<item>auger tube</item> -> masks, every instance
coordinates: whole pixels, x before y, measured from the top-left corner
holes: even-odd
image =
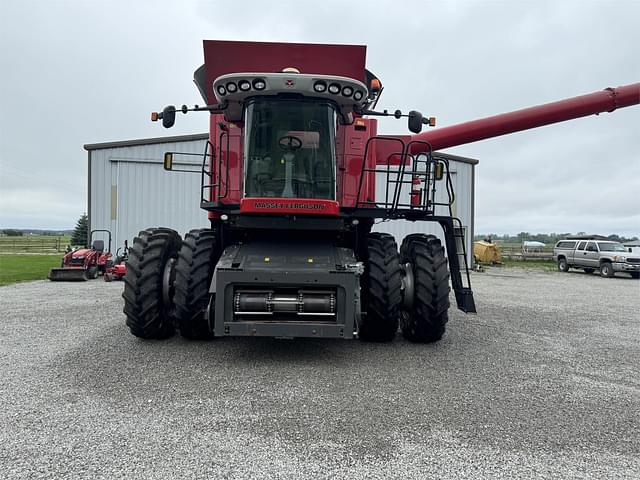
[[[617,109],[640,104],[640,82],[615,88],[607,88],[601,91],[497,115],[445,127],[411,136],[412,141],[426,142],[431,145],[432,150],[439,150],[534,128],[542,126],[605,112],[612,112]],[[411,153],[419,153],[428,147],[424,144],[412,144]]]

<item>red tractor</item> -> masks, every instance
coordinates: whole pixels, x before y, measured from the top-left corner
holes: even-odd
[[[117,249],[114,260],[109,262],[103,276],[105,282],[109,282],[116,280],[122,280],[126,273],[126,262],[128,258],[128,242],[126,239],[123,247]]]
[[[152,228],[141,232],[130,249],[124,291],[126,322],[133,334],[143,338],[165,338],[177,329],[188,339],[227,336],[314,337],[390,341],[399,329],[410,342],[433,342],[442,338],[448,318],[450,282],[458,308],[465,312],[475,312],[461,223],[452,214],[453,192],[449,162],[435,150],[640,103],[640,83],[420,134],[423,125],[435,125],[435,120],[412,110],[409,114],[374,110],[382,91],[381,79],[365,68],[365,46],[204,41],[205,63],[193,76],[207,105],[177,111],[209,111],[210,138],[203,156],[201,207],[209,212],[210,226],[189,232],[183,239],[170,228]],[[375,221],[395,219],[436,222],[443,228],[444,246],[435,235],[415,234],[405,237],[399,249],[392,235],[371,231]],[[376,116],[406,117],[411,135],[379,134]],[[168,128],[174,124],[177,108],[170,106],[151,116]],[[175,152],[165,153],[165,169],[172,170]]]
[[[74,250],[65,254],[61,262],[61,267],[51,269],[47,277],[52,281],[84,281],[97,278],[99,274],[103,274],[106,270],[112,256],[110,251],[111,243],[111,232],[107,230],[93,230],[90,235],[91,248],[83,248]],[[94,234],[99,232],[108,233],[108,248],[106,252],[104,250],[104,240],[94,240]]]

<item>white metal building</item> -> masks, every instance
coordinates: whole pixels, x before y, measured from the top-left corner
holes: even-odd
[[[198,156],[180,156],[180,163],[173,162],[178,169],[181,164],[186,169],[199,170],[208,134],[199,134],[91,144],[83,146],[88,153],[88,212],[90,229],[106,229],[113,233],[113,252],[127,240],[131,243],[140,230],[150,227],[162,226],[172,228],[182,234],[193,228],[202,228],[208,226],[207,213],[199,208],[200,198],[200,175],[192,173],[168,172],[163,169],[163,156],[166,151],[192,153]],[[475,185],[475,167],[477,160],[439,153],[438,155],[449,159],[455,196],[452,213],[461,219],[465,231],[466,249],[470,263],[472,255]],[[419,232],[435,234],[443,238],[441,227],[435,222],[386,221],[375,226],[375,230],[393,233],[399,245],[406,234]],[[449,214],[444,209],[435,214]]]
[[[113,242],[112,249],[123,246],[125,238],[131,244],[134,237],[144,228],[166,226],[183,234],[189,230],[208,226],[206,211],[200,209],[200,175],[191,173],[168,172],[163,169],[163,156],[165,151],[176,151],[198,154],[192,157],[180,156],[181,162],[190,164],[187,168],[199,169],[208,134],[191,135],[123,141],[85,145],[88,155],[88,207],[89,229],[106,229],[112,232]]]

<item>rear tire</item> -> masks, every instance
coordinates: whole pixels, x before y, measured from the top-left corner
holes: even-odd
[[[600,273],[602,277],[607,277],[609,278],[614,276],[614,271],[612,265],[608,262],[604,262],[600,267]]]
[[[569,270],[569,266],[565,258],[559,258],[557,262],[558,268],[558,270],[564,272],[568,272]]]
[[[448,320],[449,298],[449,276],[448,263],[443,246],[438,238],[433,235],[417,234],[407,235],[401,246],[401,260],[402,264],[410,263],[412,267],[414,293],[411,308],[404,310],[401,317],[401,329],[404,337],[413,342],[422,343],[429,343],[439,341],[444,334]]]
[[[176,323],[181,335],[189,339],[213,339],[213,333],[208,324],[205,314],[209,301],[209,289],[214,268],[220,256],[221,252],[218,245],[216,231],[207,229],[193,230],[186,234],[179,253],[176,267],[175,294],[174,298]]]
[[[359,331],[359,336],[363,341],[386,342],[393,340],[398,329],[399,321],[399,312],[402,299],[401,284],[401,272],[397,247],[396,243],[392,235],[376,232],[368,234],[365,267],[365,271],[361,278],[362,292],[362,304],[366,312],[361,321]]]
[[[113,277],[111,273],[107,272],[104,275],[104,281],[107,282],[111,282],[113,279]]]
[[[126,264],[127,272],[123,279],[125,283],[123,297],[125,301],[124,312],[127,316],[126,323],[133,335],[146,339],[162,339],[170,337],[174,332],[174,327],[171,314],[173,291],[173,284],[172,264],[177,256],[181,243],[180,237],[174,230],[164,228],[142,230],[135,239]]]

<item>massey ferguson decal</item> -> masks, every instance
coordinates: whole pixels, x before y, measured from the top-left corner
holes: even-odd
[[[331,200],[326,200],[312,199],[314,200],[300,199],[246,198],[241,200],[240,210],[244,213],[278,213],[311,214],[339,215],[339,207],[338,202]]]
[[[323,209],[327,210],[327,205],[321,204],[297,203],[288,204],[275,202],[268,203],[264,202],[255,202],[253,207],[260,209],[280,209],[284,208],[305,209],[310,209],[314,210]]]

